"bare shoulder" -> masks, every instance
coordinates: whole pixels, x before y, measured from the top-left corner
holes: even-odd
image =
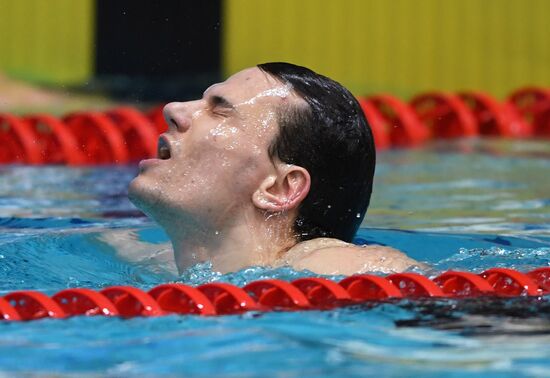
[[[303,242],[298,244],[290,250],[287,255],[287,263],[296,269],[301,270],[306,269],[321,274],[335,274],[348,275],[375,271],[388,273],[399,272],[403,271],[415,265],[422,265],[394,248],[376,245],[358,246],[335,239],[325,238],[321,238]]]

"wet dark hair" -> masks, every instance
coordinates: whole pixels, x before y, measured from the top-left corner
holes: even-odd
[[[351,242],[368,208],[372,191],[375,162],[375,149],[371,129],[355,97],[346,89],[335,81],[306,68],[288,63],[275,62],[260,64],[257,67],[284,84],[290,84],[295,92],[304,100],[307,105],[284,105],[278,110],[279,132],[272,142],[269,151],[271,157],[277,157],[283,162],[300,166],[308,170],[311,177],[311,187],[309,193],[299,207],[294,226],[294,230],[299,241],[307,240],[319,237],[332,237]]]

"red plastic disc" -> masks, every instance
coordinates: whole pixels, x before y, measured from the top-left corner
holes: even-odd
[[[516,116],[516,113],[511,112],[509,107],[505,106],[485,93],[477,92],[464,92],[459,94],[460,97],[472,112],[475,117],[478,124],[479,133],[482,135],[510,137],[518,138],[530,136],[531,132],[529,125]]]
[[[532,135],[537,136],[550,137],[550,90],[548,89],[535,87],[526,87],[514,91],[508,98],[507,103],[519,113],[524,120],[532,127]]]
[[[90,289],[82,288],[75,288],[63,290],[55,294],[52,298],[63,310],[68,316],[81,315],[92,316],[96,315],[113,316],[119,315],[118,310],[112,302],[102,294]]]
[[[57,303],[51,298],[42,293],[34,291],[18,291],[7,294],[4,299],[8,301],[17,312],[22,320],[34,320],[46,317],[57,318],[63,318],[67,316]]]
[[[1,297],[0,298],[0,320],[12,321],[16,321],[21,320],[19,314],[15,309],[7,300]]]
[[[236,286],[226,283],[209,283],[197,287],[197,289],[204,293],[213,304],[215,306],[217,314],[236,314],[260,309],[253,299],[242,289]]]
[[[189,286],[177,283],[173,283],[171,284],[164,284],[155,287],[148,292],[157,302],[162,309],[162,310],[170,313],[185,314],[216,315],[216,309],[206,295],[197,289]]]
[[[410,102],[410,104],[422,122],[431,132],[432,138],[444,138],[448,139],[453,138],[477,136],[478,130],[476,120],[473,115],[459,97],[454,95],[441,92],[434,92],[420,95],[413,98]]]
[[[302,292],[295,286],[288,282],[276,279],[267,279],[252,282],[245,286],[243,289],[248,292],[253,299],[259,304],[267,307],[271,309],[304,309],[310,307],[310,303]]]
[[[0,113],[0,164],[12,163],[31,164],[43,164],[43,157],[40,152],[40,147],[37,141],[37,137],[30,126],[20,118],[9,114]]]
[[[543,267],[541,268],[535,269],[527,273],[528,276],[535,281],[543,291],[544,295],[550,293],[550,267]]]
[[[58,119],[50,115],[44,114],[38,114],[23,118],[30,125],[38,139],[40,149],[44,162],[50,164],[65,164],[76,165],[84,163],[84,158],[78,147],[77,140],[65,124]]]
[[[137,288],[128,286],[115,286],[104,289],[99,292],[107,297],[115,306],[121,316],[125,317],[146,316],[159,316],[164,314],[159,304],[148,294]]]
[[[501,103],[502,109],[502,117],[506,118],[508,123],[508,127],[512,135],[520,138],[524,138],[533,137],[534,133],[533,126],[524,119],[520,114],[515,106],[508,102]]]
[[[480,276],[484,278],[494,289],[496,294],[502,296],[518,296],[522,295],[535,296],[540,295],[542,291],[539,288],[535,281],[527,275],[511,269],[505,268],[492,268],[481,273]]]
[[[155,126],[157,131],[157,134],[161,134],[167,131],[168,130],[168,126],[165,121],[163,113],[164,105],[161,105],[150,110],[147,114],[147,116],[152,122]]]
[[[155,125],[147,118],[142,114],[136,110],[128,107],[123,107],[111,110],[106,113],[121,130],[127,146],[130,161],[138,161],[145,158],[150,158],[156,156],[157,152],[158,134]]]
[[[440,286],[444,293],[453,297],[474,297],[493,294],[495,293],[493,287],[485,280],[476,274],[465,272],[449,271],[440,275],[433,280],[436,284]]]
[[[389,135],[390,126],[384,118],[380,114],[375,107],[364,98],[359,96],[357,99],[372,130],[373,136],[375,143],[376,149],[383,150],[391,147],[391,143]]]
[[[398,288],[399,288],[403,296],[407,298],[428,297],[445,297],[445,294],[440,287],[426,277],[415,273],[398,273],[387,276],[386,278]]]
[[[382,277],[371,275],[364,274],[360,275],[356,275],[348,277],[340,281],[339,285],[346,289],[353,300],[361,301],[376,300],[383,300],[391,297],[398,298],[402,297],[402,294],[400,290],[386,279]]]
[[[420,121],[414,112],[411,107],[396,98],[389,95],[379,95],[366,98],[366,101],[371,104],[389,127],[388,133],[392,146],[400,147],[413,146],[420,144],[428,138],[429,134],[428,130]]]
[[[68,126],[70,130],[76,138],[79,146],[86,160],[85,163],[90,164],[111,164],[115,163],[124,164],[128,162],[128,153],[122,132],[116,126],[110,118],[103,113],[88,112],[86,113],[75,113],[65,117],[64,121]]]
[[[337,283],[327,279],[321,278],[302,278],[292,281],[292,284],[302,291],[311,304],[312,305],[318,308],[331,308],[346,302],[351,302],[351,298],[347,291]]]

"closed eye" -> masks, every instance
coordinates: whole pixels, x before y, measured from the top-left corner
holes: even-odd
[[[228,116],[230,113],[235,111],[235,107],[230,101],[223,97],[218,95],[213,95],[208,98],[209,106],[210,109],[214,114],[222,116]]]
[[[214,109],[210,109],[210,110],[213,115],[224,117],[228,117],[229,116],[228,111],[223,110],[216,109],[218,108],[212,108]]]

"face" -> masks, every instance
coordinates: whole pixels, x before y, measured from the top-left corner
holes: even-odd
[[[129,196],[133,203],[163,226],[176,223],[186,218],[199,222],[209,222],[211,227],[224,226],[216,223],[231,221],[231,217],[250,204],[252,195],[262,181],[275,168],[268,154],[268,147],[278,131],[276,116],[277,106],[297,100],[291,89],[257,68],[250,68],[236,74],[224,82],[209,87],[204,93],[203,98],[195,101],[169,103],[164,109],[164,115],[170,130],[159,137],[159,158],[141,161],[139,175],[130,183]]]

